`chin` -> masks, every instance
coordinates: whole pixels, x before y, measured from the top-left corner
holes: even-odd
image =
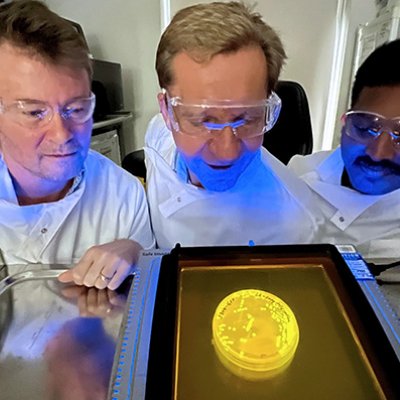
[[[56,160],[50,163],[45,163],[48,165],[43,165],[42,172],[43,170],[43,176],[50,180],[59,181],[65,180],[69,180],[76,177],[81,171],[83,167],[84,163],[84,159],[81,157],[73,157],[72,159],[62,160]]]
[[[77,165],[72,168],[64,169],[55,169],[46,173],[42,174],[42,177],[50,181],[57,182],[66,182],[72,179],[73,179],[79,175],[82,169],[82,165]]]
[[[355,181],[354,188],[359,192],[368,195],[383,195],[394,191],[400,188],[400,184],[398,185],[383,185],[378,182],[373,182],[364,180],[360,180],[356,182]]]
[[[192,171],[202,185],[207,190],[217,192],[223,192],[233,188],[253,160],[260,160],[260,151],[255,152],[246,152],[233,162],[229,168],[223,169],[214,168],[211,166],[201,158],[186,159],[186,164],[191,172]]]
[[[234,187],[238,179],[238,177],[231,177],[228,179],[202,179],[204,180],[199,179],[203,187],[207,190],[217,192],[224,192],[229,190]]]

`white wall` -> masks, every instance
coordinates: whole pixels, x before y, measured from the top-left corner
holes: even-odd
[[[344,67],[342,73],[342,78],[336,118],[336,123],[334,131],[333,147],[336,147],[340,143],[341,122],[340,120],[342,115],[347,109],[349,105],[348,100],[351,92],[353,60],[355,49],[356,35],[357,27],[361,24],[368,22],[375,18],[377,8],[373,0],[352,0],[350,9],[349,26],[346,48]]]
[[[158,110],[156,95],[158,88],[154,65],[156,49],[160,34],[160,0],[114,0],[110,1],[100,0],[47,0],[46,2],[51,9],[66,18],[74,20],[82,25],[91,51],[96,58],[118,62],[122,64],[123,72],[124,95],[126,108],[134,111],[135,120],[124,124],[124,134],[125,151],[128,152],[143,145],[143,138],[148,121]]]

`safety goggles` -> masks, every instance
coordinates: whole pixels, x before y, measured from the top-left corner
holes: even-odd
[[[207,136],[229,127],[238,138],[244,139],[258,136],[264,134],[272,128],[278,119],[281,107],[281,101],[277,94],[274,92],[266,99],[253,102],[240,103],[229,100],[225,100],[210,102],[206,101],[197,103],[186,103],[182,101],[180,97],[169,97],[167,92],[163,90],[166,99],[169,116],[174,130],[183,134],[196,137]]]
[[[364,111],[348,111],[343,115],[344,129],[344,133],[355,140],[361,143],[367,143],[374,139],[378,138],[383,132],[387,133],[390,135],[393,147],[400,152],[400,117],[392,119],[388,119],[381,115],[376,113]]]
[[[89,97],[72,99],[56,109],[46,102],[34,100],[18,100],[8,104],[3,103],[3,101],[0,97],[0,114],[5,114],[11,119],[22,126],[31,129],[37,129],[42,128],[49,124],[57,111],[65,121],[75,124],[84,124],[91,118],[92,118],[95,106],[95,95],[92,93]]]

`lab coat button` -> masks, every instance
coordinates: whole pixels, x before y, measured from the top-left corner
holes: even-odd
[[[42,235],[43,234],[47,233],[47,228],[42,228],[41,231]]]

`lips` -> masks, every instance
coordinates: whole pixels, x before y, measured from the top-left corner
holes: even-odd
[[[379,177],[394,174],[398,175],[400,171],[399,168],[396,168],[387,161],[377,162],[363,158],[358,160],[357,164],[364,174],[368,175],[372,177]]]
[[[385,168],[368,166],[369,165],[360,165],[360,167],[364,174],[369,176],[372,177],[381,177],[387,175],[388,175],[392,172],[391,171]]]
[[[233,165],[214,165],[208,164],[209,167],[216,170],[224,170],[228,169]]]
[[[71,152],[69,153],[61,153],[49,154],[45,154],[46,157],[63,158],[73,156],[77,153],[75,152]]]

